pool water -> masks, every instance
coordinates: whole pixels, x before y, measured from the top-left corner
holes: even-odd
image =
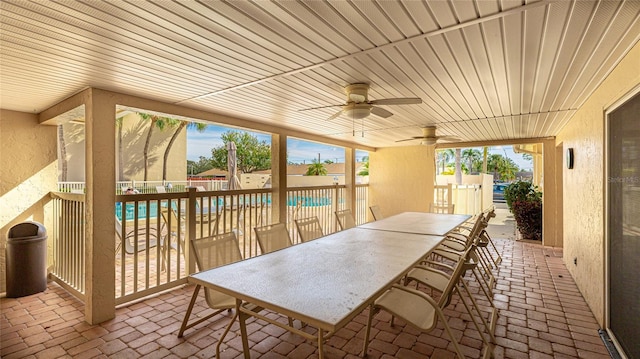
[[[158,212],[157,211],[158,202],[149,202],[149,207],[147,207],[147,202],[138,202],[138,219],[143,219],[147,217],[147,211],[149,208],[149,218],[156,218]],[[126,221],[133,220],[135,215],[135,203],[126,203]],[[118,220],[122,221],[122,202],[117,202],[115,212],[116,210],[116,216]]]
[[[287,206],[296,206],[299,200],[302,207],[315,207],[329,205],[332,203],[331,198],[327,197],[295,196],[289,196],[287,202]],[[158,213],[158,201],[152,201],[148,202],[148,207],[146,201],[138,202],[138,219],[143,219],[147,218],[147,212],[149,212],[149,218],[156,218]],[[135,215],[135,203],[129,201],[126,205],[126,221],[133,220]],[[115,213],[118,220],[122,221],[122,202],[117,202],[115,207]],[[256,202],[256,198],[252,198],[251,205],[261,204],[261,199],[259,196]],[[221,196],[218,200],[218,206],[224,206],[224,200]],[[268,198],[265,203],[270,204],[272,199]],[[176,203],[172,202],[172,206],[176,209]],[[166,201],[161,205],[166,207]]]

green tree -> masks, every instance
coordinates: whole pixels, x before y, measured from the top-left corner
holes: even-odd
[[[199,161],[195,161],[187,160],[187,173],[190,175],[195,175],[204,172],[213,168],[210,157],[209,159],[203,156],[199,156]]]
[[[456,147],[455,152],[455,177],[457,185],[462,183],[462,177],[461,158],[462,158],[461,153],[461,149]]]
[[[368,176],[369,174],[369,157],[367,156],[364,164],[362,168],[358,173],[359,176]]]
[[[438,161],[440,164],[439,168],[441,168],[440,173],[440,174],[444,174],[446,172],[446,168],[449,163],[455,156],[455,151],[452,149],[446,149],[444,150],[438,150],[437,153],[437,157]]]
[[[310,176],[322,176],[327,175],[327,171],[323,163],[319,161],[314,159],[312,164],[308,165],[307,171],[305,175]]]
[[[488,157],[488,170],[492,171],[494,175],[494,179],[497,179],[501,181],[507,181],[515,179],[515,174],[519,169],[516,163],[511,159],[498,154],[493,154]]]
[[[238,170],[242,173],[250,173],[255,171],[271,169],[271,146],[265,141],[260,141],[254,136],[246,132],[232,131],[227,131],[221,135],[223,145],[213,148],[211,161],[212,167],[224,170],[227,170],[227,158],[228,154],[227,147],[227,142],[234,142],[236,145],[236,153]]]
[[[482,154],[479,150],[470,148],[462,151],[462,158],[466,163],[467,174],[471,174],[473,172],[479,171],[481,166],[481,162]]]

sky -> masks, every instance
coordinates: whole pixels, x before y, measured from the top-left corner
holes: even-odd
[[[321,161],[330,160],[334,162],[344,162],[345,154],[344,148],[312,142],[288,138],[287,149],[289,162],[300,163],[310,163],[320,155]],[[221,135],[225,132],[236,129],[213,125],[209,125],[203,133],[191,128],[187,128],[187,160],[198,161],[200,156],[211,158],[211,149],[223,145]],[[271,142],[271,135],[262,133],[246,131],[257,137],[259,141]],[[368,151],[356,150],[356,160],[361,161],[363,157],[368,156]]]
[[[345,153],[343,148],[336,146],[327,145],[306,141],[289,138],[287,143],[288,153],[288,161],[295,163],[310,163],[320,155],[321,161],[330,160],[334,162],[344,162]],[[236,130],[230,128],[214,125],[208,125],[204,132],[199,132],[192,128],[187,128],[187,160],[198,161],[200,156],[211,158],[211,149],[223,145],[221,138],[221,134],[230,130]],[[532,162],[524,160],[521,154],[514,153],[512,146],[491,146],[488,152],[491,154],[500,154],[514,160],[521,169],[532,169]],[[269,134],[247,131],[255,136],[261,141],[271,142],[271,137]],[[363,157],[368,156],[368,151],[356,150],[356,160],[361,161]]]

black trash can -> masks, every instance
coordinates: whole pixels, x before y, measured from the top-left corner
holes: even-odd
[[[45,291],[47,286],[46,253],[46,241],[47,237],[46,230],[43,225],[37,222],[23,222],[12,227],[9,231],[7,240],[6,255],[6,296],[12,298],[21,297]]]

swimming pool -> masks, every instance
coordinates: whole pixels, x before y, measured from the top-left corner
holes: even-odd
[[[287,203],[288,206],[296,206],[300,200],[302,207],[314,207],[331,205],[333,200],[329,197],[297,196],[288,196]],[[148,202],[144,201],[137,202],[138,212],[138,219],[143,219],[147,218],[147,213],[149,214],[149,218],[156,218],[158,213],[158,201],[152,201]],[[267,205],[271,205],[271,197],[267,198],[264,200],[260,197],[252,198],[250,202],[245,202],[242,197],[238,200],[235,200],[234,203],[241,204],[249,204],[254,206],[263,203]],[[133,220],[135,216],[135,202],[126,202],[126,220]],[[122,221],[122,202],[116,202],[115,213],[118,220]],[[216,206],[215,199],[213,205],[215,207],[223,207],[225,202],[223,197],[218,197]],[[172,200],[172,207],[177,210],[177,203]],[[166,207],[166,201],[162,201],[161,207]]]

